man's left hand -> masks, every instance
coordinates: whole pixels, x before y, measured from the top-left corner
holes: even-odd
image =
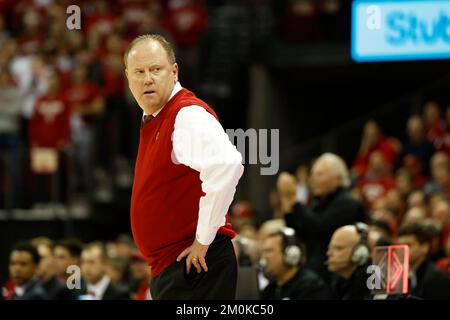
[[[200,273],[202,269],[207,273],[208,269],[206,263],[205,258],[209,245],[202,245],[198,240],[194,240],[193,244],[187,248],[177,257],[177,262],[181,261],[186,256],[186,261],[187,273],[189,274],[191,268],[191,264],[196,268],[198,273]]]

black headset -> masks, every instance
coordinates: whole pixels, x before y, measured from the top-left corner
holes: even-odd
[[[357,232],[360,236],[358,243],[353,246],[351,256],[351,262],[359,266],[361,266],[367,263],[370,257],[370,251],[368,247],[368,226],[364,223],[359,222],[354,224]]]
[[[296,266],[300,263],[302,256],[302,252],[297,242],[296,233],[295,235],[295,230],[291,228],[285,227],[280,230],[280,234],[282,235],[283,239],[283,260],[286,265],[292,266]]]

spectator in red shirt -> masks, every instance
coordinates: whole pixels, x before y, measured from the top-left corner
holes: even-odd
[[[396,160],[398,149],[398,142],[391,138],[387,138],[383,136],[381,129],[376,121],[372,120],[369,120],[364,127],[358,154],[353,164],[352,173],[355,177],[359,177],[365,175],[368,169],[370,155],[376,151],[382,153],[385,163],[389,166],[393,166]]]
[[[371,154],[369,161],[369,166],[368,170],[366,174],[359,183],[359,187],[368,203],[370,209],[376,200],[386,195],[388,191],[395,188],[395,180],[390,171],[384,160],[383,156],[380,151],[376,151]]]
[[[198,84],[199,62],[199,44],[202,36],[205,32],[207,28],[207,13],[201,2],[197,0],[183,0],[179,1],[170,1],[167,11],[164,13],[161,25],[168,33],[177,47],[177,55],[182,72],[180,80],[188,87],[192,87],[195,89]]]
[[[71,112],[69,104],[63,95],[59,88],[59,79],[56,73],[52,70],[47,70],[45,78],[48,84],[48,92],[37,99],[33,115],[29,123],[29,136],[31,148],[36,147],[54,148],[60,150],[64,149],[69,145],[71,140],[70,129],[70,116]]]
[[[113,31],[114,24],[118,18],[115,14],[111,11],[107,1],[103,0],[96,0],[95,3],[95,9],[91,15],[86,18],[86,31],[89,35],[93,32],[97,33],[101,37],[105,36]]]
[[[67,200],[68,184],[67,150],[71,143],[70,120],[71,111],[69,104],[65,99],[59,87],[59,79],[55,70],[48,70],[44,72],[44,78],[48,85],[48,89],[47,93],[37,99],[32,116],[28,124],[29,130],[29,141],[31,150],[31,162],[33,173],[33,182],[29,186],[34,189],[31,193],[34,197],[33,201],[63,201]],[[59,183],[60,196],[57,200],[53,191],[53,183]]]
[[[92,169],[95,144],[95,131],[99,116],[104,112],[104,100],[97,85],[87,78],[87,68],[82,65],[78,65],[73,69],[72,76],[73,81],[71,86],[65,92],[65,96],[72,107],[73,114],[72,119],[72,131],[74,150],[75,170],[76,174],[74,175],[76,188],[80,191],[88,191],[92,174]]]

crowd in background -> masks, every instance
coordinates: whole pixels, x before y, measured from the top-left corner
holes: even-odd
[[[161,33],[173,43],[181,69],[180,80],[183,86],[195,91],[201,87],[209,88],[221,78],[226,78],[228,82],[237,77],[229,72],[243,72],[229,68],[229,64],[237,64],[233,59],[248,60],[253,42],[263,42],[273,35],[285,42],[332,40],[337,29],[333,26],[345,21],[343,2],[336,0],[312,1],[303,0],[275,2],[267,1],[220,1],[180,0],[162,1],[158,0],[108,1],[104,0],[86,1],[48,0],[0,0],[0,7],[0,145],[1,155],[0,186],[0,208],[32,208],[50,202],[57,202],[65,204],[114,201],[114,189],[130,189],[132,178],[132,164],[137,148],[141,111],[130,96],[124,72],[123,53],[129,42],[137,35],[147,33]],[[69,29],[67,23],[73,24],[76,20],[66,9],[76,3],[81,11],[80,29]],[[224,49],[222,44],[232,40],[239,50],[233,50],[229,45]],[[224,119],[232,109],[228,107],[219,112]],[[223,86],[217,85],[217,95],[223,95]],[[235,57],[240,49],[242,57]],[[201,59],[204,68],[198,67]]]
[[[216,21],[221,16],[231,15],[232,8],[241,5],[257,8],[271,8],[274,35],[286,43],[332,41],[346,41],[346,33],[335,27],[349,28],[343,1],[334,0],[256,1],[200,1],[196,0],[148,1],[78,1],[82,14],[82,30],[69,30],[66,25],[68,1],[45,0],[0,1],[0,208],[30,208],[54,201],[70,204],[79,196],[87,201],[114,202],[114,188],[132,188],[132,167],[137,141],[142,113],[129,95],[123,68],[123,53],[130,40],[141,33],[161,33],[173,41],[181,68],[181,83],[189,89],[200,89],[207,75],[199,69],[199,62],[207,51],[217,63],[231,69],[220,54],[227,52],[204,42],[209,32],[217,31]],[[366,267],[370,264],[374,248],[391,244],[407,244],[410,248],[410,297],[427,299],[450,298],[450,211],[448,199],[450,188],[450,107],[431,101],[424,103],[423,114],[411,116],[406,124],[407,140],[383,135],[383,124],[372,120],[365,124],[358,153],[348,169],[338,155],[323,154],[309,163],[301,163],[295,173],[281,173],[270,197],[272,220],[258,221],[249,201],[237,201],[231,209],[231,220],[238,234],[234,242],[240,266],[254,272],[258,290],[257,296],[267,299],[366,299],[374,297],[366,285]],[[150,299],[150,271],[144,259],[137,251],[130,236],[122,235],[114,242],[82,243],[76,239],[58,239],[38,238],[19,243],[9,252],[9,274],[0,276],[2,299]],[[238,297],[255,297],[255,293],[245,295],[239,281]],[[206,68],[212,73],[213,63]]]
[[[250,277],[238,278],[238,298],[287,299],[356,299],[393,298],[382,294],[375,294],[368,286],[367,268],[376,257],[377,248],[394,244],[403,244],[409,246],[409,293],[405,295],[397,294],[394,298],[437,299],[450,299],[450,212],[449,197],[450,187],[449,140],[450,108],[443,114],[441,106],[432,100],[424,104],[423,114],[410,116],[406,125],[407,141],[384,136],[380,124],[371,119],[364,125],[360,148],[350,169],[338,155],[326,152],[312,161],[311,166],[300,165],[295,173],[280,172],[271,199],[272,219],[263,222],[255,219],[250,201],[237,201],[230,210],[230,218],[237,233],[234,243],[240,270]],[[65,239],[54,242],[46,238],[39,238],[23,243],[18,243],[11,251],[9,265],[9,278],[3,289],[3,299],[151,299],[149,288],[151,282],[150,269],[137,250],[130,236],[122,235],[115,242],[82,244],[78,239]],[[74,281],[71,265],[80,266],[79,288],[70,291],[67,286]],[[257,292],[248,291],[251,286],[257,288]]]

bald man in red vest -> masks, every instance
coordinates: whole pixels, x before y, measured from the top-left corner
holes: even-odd
[[[178,82],[178,68],[172,46],[161,35],[143,35],[133,40],[125,54],[125,71],[131,92],[144,113],[140,133],[140,142],[136,163],[131,205],[131,225],[136,244],[152,269],[151,295],[155,299],[234,299],[237,279],[237,263],[231,240],[235,235],[226,219],[228,209],[233,199],[237,184],[243,172],[242,158],[220,124],[214,111]]]

